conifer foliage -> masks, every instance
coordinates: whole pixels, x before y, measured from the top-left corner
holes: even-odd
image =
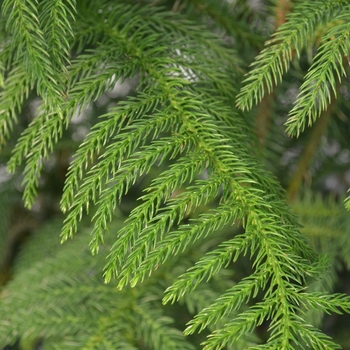
[[[39,344],[45,349],[305,349],[336,349],[341,348],[322,325],[324,314],[350,313],[350,297],[334,291],[339,270],[350,268],[347,216],[342,200],[317,195],[324,190],[331,157],[340,174],[349,160],[335,161],[337,154],[327,158],[327,146],[320,143],[337,139],[338,148],[344,151],[349,144],[346,138],[348,98],[350,7],[348,0],[281,1],[259,2],[257,9],[248,1],[178,0],[174,1],[4,0],[2,4],[0,67],[0,130],[1,158],[11,174],[2,180],[0,205],[5,213],[1,218],[1,241],[10,243],[15,232],[30,231],[29,238],[24,242],[21,234],[20,252],[8,263],[6,249],[0,250],[3,259],[0,296],[0,346],[35,349]],[[300,82],[293,106],[286,100],[296,82]],[[281,12],[284,17],[267,33],[266,28]],[[33,223],[23,229],[15,225],[16,219]],[[303,183],[307,173],[315,180]],[[325,172],[323,177],[316,177],[315,170]],[[22,192],[24,207],[16,196]],[[344,206],[350,210],[350,196]],[[263,117],[266,129],[259,128]]]

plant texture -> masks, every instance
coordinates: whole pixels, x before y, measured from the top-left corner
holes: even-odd
[[[199,0],[173,1],[3,0],[0,24],[1,41],[0,62],[0,156],[8,171],[3,168],[0,235],[3,243],[0,301],[0,346],[24,349],[178,349],[339,349],[349,342],[344,334],[335,332],[338,316],[333,316],[333,327],[326,328],[325,314],[350,313],[350,299],[340,277],[349,270],[348,212],[350,196],[343,202],[349,182],[347,169],[350,162],[348,133],[350,6],[348,0],[280,1],[227,1]]]

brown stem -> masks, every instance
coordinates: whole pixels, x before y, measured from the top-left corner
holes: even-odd
[[[13,216],[14,214],[15,220],[9,228],[9,232],[6,241],[1,243],[5,246],[4,250],[3,255],[0,260],[0,287],[6,284],[12,277],[11,272],[13,265],[15,259],[21,247],[27,239],[32,232],[39,227],[39,222],[28,213],[21,207],[15,206]]]
[[[336,103],[336,99],[334,97],[330,105],[329,105],[327,110],[323,112],[314,126],[311,133],[310,138],[305,148],[293,175],[292,175],[290,183],[287,189],[287,195],[290,201],[294,200],[302,184],[303,180],[306,176],[310,165],[313,159],[318,146],[321,139],[324,134]]]
[[[287,189],[287,195],[290,201],[293,201],[296,197],[301,186],[303,180],[306,176],[309,166],[313,159],[314,154],[321,139],[324,134],[327,127],[329,121],[334,110],[337,105],[336,95],[332,94],[332,98],[330,103],[325,111],[323,111],[314,126],[308,143],[305,148],[298,164]],[[339,89],[341,85],[341,81],[336,83],[336,90],[339,94]],[[345,68],[347,64],[347,56],[345,56],[342,63]]]
[[[262,99],[259,105],[257,115],[255,121],[255,130],[257,137],[259,148],[263,149],[265,144],[268,132],[272,114],[275,97],[275,93],[269,93],[271,94],[266,93]]]
[[[291,10],[291,5],[292,1],[290,0],[278,0],[276,4],[276,16],[275,29],[276,29],[281,25],[286,22],[286,16]]]

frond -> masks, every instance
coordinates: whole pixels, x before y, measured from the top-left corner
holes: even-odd
[[[338,0],[335,1],[331,0],[318,0],[311,3],[306,1],[301,2],[296,5],[293,11],[288,17],[288,21],[279,27],[276,32],[270,40],[266,42],[266,46],[256,58],[252,64],[252,68],[243,82],[244,85],[237,97],[237,107],[243,110],[251,109],[253,104],[260,102],[265,93],[271,93],[274,86],[280,83],[283,73],[287,72],[295,52],[299,58],[301,49],[305,46],[308,37],[313,35],[317,25],[328,22],[332,18],[337,15],[341,14],[348,1]]]
[[[301,2],[296,5],[293,11],[288,17],[288,21],[278,28],[271,40],[266,43],[267,47],[257,56],[247,77],[244,81],[244,85],[237,97],[237,107],[243,110],[252,108],[253,103],[259,103],[266,93],[271,93],[274,86],[280,83],[283,74],[289,70],[290,62],[295,54],[300,58],[300,51],[315,33],[317,25],[331,23],[329,30],[322,29],[319,49],[300,89],[295,105],[289,114],[289,118],[286,124],[288,135],[299,136],[306,126],[311,126],[321,114],[337,96],[339,85],[343,76],[346,76],[346,67],[349,61],[349,28],[348,3],[344,1],[321,1]],[[348,197],[345,204],[350,209]],[[319,29],[317,35],[320,35]]]
[[[252,332],[257,326],[262,324],[266,315],[270,313],[272,308],[272,304],[265,302],[258,305],[252,307],[241,314],[236,316],[234,321],[231,321],[230,324],[225,326],[225,328],[219,330],[214,332],[203,345],[204,345],[203,350],[217,349],[221,349],[228,344],[233,344],[247,333]]]
[[[222,319],[232,315],[233,311],[240,310],[241,306],[247,303],[250,298],[255,298],[260,289],[265,289],[267,281],[270,277],[266,278],[264,274],[264,270],[260,269],[259,271],[255,271],[252,275],[243,279],[237,284],[229,289],[207,308],[203,309],[196,315],[194,319],[190,321],[186,330],[185,329],[185,334],[192,334],[196,331],[201,331],[207,327],[215,325]]]
[[[337,86],[341,81],[342,76],[346,76],[345,65],[348,65],[346,58],[349,54],[350,20],[348,13],[344,13],[336,17],[341,23],[332,27],[323,38],[317,54],[314,59],[314,62],[305,77],[305,81],[300,88],[300,92],[293,108],[290,112],[288,121],[286,122],[288,135],[298,136],[302,132],[303,132],[306,126],[311,126],[320,115],[322,111],[326,110],[332,99],[337,96]]]
[[[44,37],[45,37],[51,64],[55,73],[55,77],[60,78],[60,84],[65,84],[67,80],[67,74],[66,65],[69,64],[70,50],[70,45],[69,40],[74,36],[71,25],[74,21],[74,14],[76,6],[75,0],[47,0],[40,3],[39,12],[39,21],[41,25]]]
[[[318,302],[317,277],[324,278],[330,260],[318,256],[301,232],[301,228],[286,201],[284,191],[272,174],[265,170],[256,147],[252,121],[234,107],[243,65],[236,52],[214,31],[226,23],[216,23],[208,30],[208,20],[190,21],[185,13],[175,13],[163,7],[120,1],[44,1],[5,0],[2,8],[7,20],[12,56],[7,57],[4,71],[15,78],[14,83],[6,77],[0,106],[4,113],[0,130],[8,138],[22,104],[34,90],[42,101],[35,117],[19,138],[8,165],[11,171],[24,164],[23,180],[25,204],[30,207],[36,198],[40,178],[51,153],[75,116],[87,117],[86,110],[108,94],[118,84],[133,79],[136,86],[128,95],[103,108],[97,120],[89,120],[92,126],[76,151],[66,157],[70,163],[60,205],[66,216],[61,234],[61,242],[76,237],[59,251],[48,243],[47,256],[33,257],[46,243],[35,239],[17,263],[15,278],[0,293],[0,339],[4,345],[13,343],[19,338],[42,337],[48,348],[125,349],[193,349],[158,303],[164,289],[163,304],[183,299],[197,315],[187,324],[186,335],[205,330],[209,334],[204,344],[206,350],[252,345],[257,349],[337,348],[336,344],[320,331],[307,323],[307,313],[319,308],[323,312],[350,312],[350,299],[342,295],[322,293],[323,299]],[[349,6],[345,0],[299,2],[286,23],[281,26],[254,63],[237,100],[237,106],[242,110],[249,109],[277,84],[288,69],[295,51],[298,56],[318,24],[335,18],[340,19],[324,36],[315,62],[301,88],[301,96],[291,113],[290,130],[304,130],[306,117],[313,121],[329,102],[329,96],[336,91],[336,83],[346,72],[341,60],[348,54],[349,27],[346,15],[339,13]],[[146,178],[142,194],[137,194],[139,202],[122,226],[119,211],[122,200]],[[243,259],[250,261],[249,274],[231,277],[226,271]],[[257,345],[255,330],[267,322],[269,326],[267,344]],[[213,1],[209,0],[203,19],[232,8],[226,3],[215,10]],[[204,284],[211,287],[222,276],[224,281],[214,287],[207,300],[195,299]],[[43,240],[50,240],[57,230],[56,225],[46,228]],[[92,228],[77,234],[86,217],[92,220]],[[311,79],[319,85],[315,92],[310,87]],[[23,298],[23,285],[32,286]],[[226,33],[237,29],[226,26]]]
[[[52,51],[59,52],[61,56],[67,54],[67,39],[64,34],[71,34],[70,21],[64,21],[62,15],[70,11],[61,1],[55,2],[58,7],[52,6],[54,2],[48,2],[44,3],[40,17],[38,5],[31,1],[18,1],[14,2],[5,0],[2,7],[3,14],[7,19],[7,28],[11,34],[11,45],[14,52],[14,62],[21,62],[24,66],[32,81],[36,81],[38,94],[43,98],[44,103],[54,109],[58,109],[59,103],[55,99],[62,97],[63,92],[63,88],[60,77],[62,67],[62,63],[57,67],[52,68],[56,63],[57,55],[51,58]],[[60,30],[55,32],[51,31],[56,27],[60,26]],[[41,23],[41,20],[46,21],[46,23]],[[51,53],[48,48],[49,44]]]
[[[19,65],[13,68],[8,74],[8,78],[4,82],[4,86],[0,94],[0,108],[1,112],[0,123],[0,134],[1,132],[0,145],[1,149],[6,144],[6,141],[10,136],[13,130],[15,124],[17,124],[17,116],[21,112],[24,101],[26,100],[33,89],[33,83],[23,66]]]
[[[39,7],[36,3],[29,1],[3,1],[3,14],[8,18],[7,27],[12,35],[11,40],[11,45],[14,52],[14,65],[19,66],[24,65],[27,79],[33,84],[35,81],[37,93],[43,100],[37,116],[21,136],[13,152],[13,156],[9,163],[9,169],[13,172],[22,163],[23,159],[28,158],[26,163],[24,180],[25,190],[23,195],[25,204],[30,208],[36,196],[36,190],[44,161],[63,132],[64,119],[62,109],[67,83],[66,66],[68,62],[70,46],[67,39],[73,35],[70,24],[73,18],[72,13],[74,6],[74,2],[63,3],[59,0],[42,2]],[[22,98],[28,94],[29,86],[22,84]],[[7,117],[8,124],[11,117]]]
[[[92,132],[88,135],[86,140],[78,151],[78,156],[72,164],[64,194],[62,201],[63,209],[72,209],[67,216],[66,226],[69,231],[63,230],[62,235],[64,240],[73,234],[75,230],[78,214],[91,200],[96,198],[96,194],[101,192],[103,183],[99,181],[93,181],[96,175],[101,179],[105,178],[108,179],[110,175],[110,168],[117,170],[117,166],[121,164],[121,158],[130,156],[136,148],[144,144],[146,140],[147,133],[152,132],[154,127],[158,127],[160,132],[170,124],[172,114],[166,114],[157,120],[156,124],[149,121],[148,125],[142,122],[132,126],[127,126],[124,133],[118,135],[115,139],[115,143],[107,148],[103,159],[94,168],[90,170],[90,177],[92,182],[88,177],[79,188],[78,194],[74,194],[78,188],[79,180],[82,176],[82,168],[87,166],[87,162],[95,152],[100,150],[106,143],[111,134],[121,129],[124,124],[125,115],[128,115],[129,119],[142,113],[146,113],[152,107],[160,102],[163,98],[152,97],[142,94],[141,98],[130,100],[126,103],[121,103],[106,116],[106,120],[98,123]],[[70,207],[70,201],[75,197],[74,207]],[[120,183],[122,190],[125,194],[123,181]],[[124,176],[129,175],[125,172]],[[133,176],[132,172],[129,177]]]

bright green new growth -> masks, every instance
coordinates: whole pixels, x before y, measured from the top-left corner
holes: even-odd
[[[347,1],[301,1],[255,60],[239,94],[238,89],[242,68],[237,53],[203,24],[188,20],[185,15],[148,5],[130,5],[128,1],[44,1],[40,2],[5,0],[2,9],[8,36],[2,55],[4,86],[1,96],[0,143],[4,145],[11,136],[24,101],[35,91],[41,102],[36,116],[19,138],[8,165],[12,173],[24,163],[24,202],[28,208],[34,204],[41,173],[49,156],[70,124],[71,119],[114,87],[117,82],[133,78],[138,82],[136,92],[101,115],[79,146],[70,164],[61,201],[61,209],[66,215],[61,235],[62,243],[70,238],[79,239],[69,253],[47,260],[37,282],[49,277],[49,295],[63,287],[57,298],[68,308],[52,310],[58,314],[44,324],[37,322],[29,330],[18,326],[20,317],[13,323],[19,327],[13,334],[5,322],[0,322],[0,345],[14,342],[17,337],[35,337],[42,334],[65,348],[137,349],[137,345],[129,339],[146,339],[146,349],[193,349],[192,345],[169,326],[169,321],[152,304],[166,287],[163,304],[194,297],[203,283],[212,283],[226,269],[246,255],[251,259],[252,274],[220,290],[205,308],[197,308],[185,331],[189,335],[208,329],[210,333],[203,344],[205,350],[242,346],[252,349],[338,349],[338,345],[320,331],[317,317],[312,317],[314,310],[339,313],[350,311],[350,297],[307,287],[329,268],[330,262],[323,256],[317,256],[300,231],[300,227],[285,201],[282,187],[263,166],[255,154],[253,132],[247,117],[234,107],[234,101],[243,112],[259,101],[280,82],[296,52],[298,57],[318,24],[339,20],[324,36],[287,123],[287,133],[297,136],[315,121],[336,94],[336,85],[346,74],[344,59],[348,55],[350,8]],[[157,173],[122,227],[115,227],[113,220],[123,197],[137,183],[155,168]],[[96,345],[94,336],[86,340],[78,325],[88,312],[79,302],[79,298],[90,297],[96,284],[105,298],[88,305],[101,312],[99,320],[91,320],[88,330],[99,327],[104,341]],[[152,280],[154,274],[195,247],[200,247],[200,254],[174,278],[164,278],[164,283],[154,287]],[[81,251],[75,272],[69,271],[70,257],[88,244],[93,254],[106,254],[106,263]],[[215,239],[218,230],[228,230],[237,223],[245,232],[236,235],[233,230],[209,249],[204,249],[200,243]],[[91,214],[93,224],[90,241],[75,236],[84,217]],[[265,322],[269,323],[269,337],[265,344],[259,344],[251,334]],[[112,284],[104,287],[88,276],[89,269],[104,269],[104,281]],[[114,307],[114,294],[130,300],[126,308],[130,318]],[[17,284],[29,277],[22,274],[8,288],[20,305],[21,299]],[[59,327],[61,318],[74,324],[78,328]],[[141,334],[134,334],[138,317],[144,324]],[[37,316],[47,311],[44,306],[54,302],[50,299],[37,310]],[[62,268],[56,284],[50,277]],[[41,284],[36,293],[45,300]],[[11,313],[11,305],[6,305],[4,315]],[[153,302],[139,302],[148,298]],[[73,340],[74,330],[79,335]]]
[[[268,42],[266,47],[256,58],[252,65],[253,69],[249,71],[248,76],[244,81],[245,84],[237,98],[237,107],[243,110],[252,108],[253,103],[260,102],[266,91],[270,94],[274,88],[282,79],[282,74],[288,71],[290,63],[295,53],[300,58],[300,52],[305,46],[309,37],[313,36],[317,25],[321,26],[326,24],[331,20],[339,20],[339,24],[331,28],[324,36],[314,63],[305,77],[305,81],[300,88],[300,93],[294,107],[290,112],[290,117],[287,122],[287,131],[290,135],[299,136],[306,126],[311,126],[331,101],[332,93],[336,94],[336,80],[340,81],[342,75],[346,75],[345,68],[345,59],[349,53],[349,9],[347,1],[321,0],[311,2],[301,2],[295,6],[295,10],[288,17],[288,21],[282,25]]]

